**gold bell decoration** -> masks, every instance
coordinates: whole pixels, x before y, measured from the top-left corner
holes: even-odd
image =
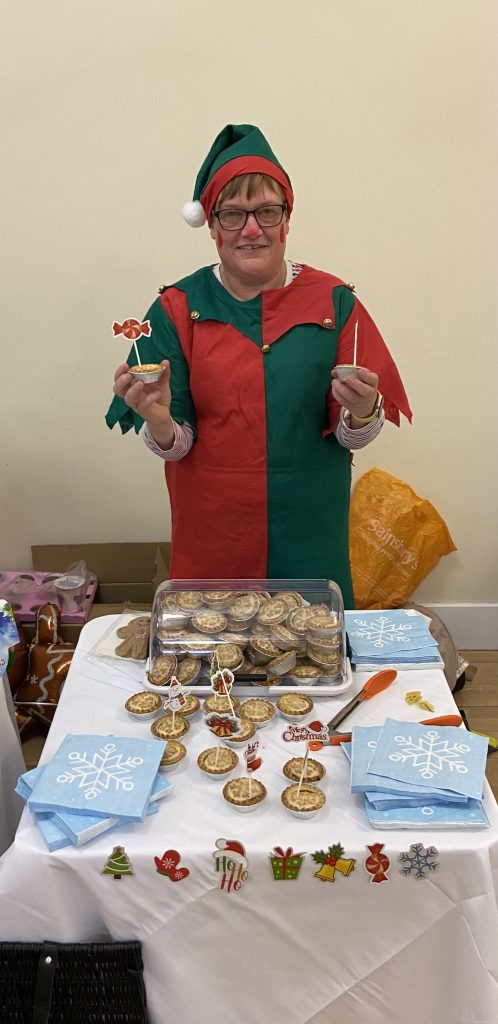
[[[348,877],[354,869],[356,861],[352,858],[347,859],[343,858],[344,848],[339,844],[330,845],[327,851],[321,850],[313,854],[312,858],[316,863],[321,865],[320,869],[314,875],[322,881],[327,881],[334,882],[336,871],[340,872],[344,877]]]

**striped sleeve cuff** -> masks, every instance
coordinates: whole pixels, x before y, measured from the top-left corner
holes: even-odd
[[[174,439],[172,447],[167,450],[162,449],[153,438],[150,434],[146,422],[141,431],[144,442],[151,451],[165,461],[177,461],[186,456],[190,450],[193,444],[193,431],[189,423],[179,424],[173,419],[174,435]]]
[[[375,439],[381,431],[385,421],[383,410],[378,418],[377,417],[362,427],[355,429],[350,428],[350,415],[349,411],[343,408],[340,417],[335,433],[336,439],[340,445],[351,450],[358,450],[365,447]]]

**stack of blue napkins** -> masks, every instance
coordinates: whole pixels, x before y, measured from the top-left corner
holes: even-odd
[[[429,665],[442,667],[444,663],[439,652],[437,642],[430,632],[427,617],[413,610],[398,609],[392,610],[345,612],[345,624],[352,650],[352,662],[359,668],[370,669],[395,667],[412,668],[423,668]]]
[[[482,806],[487,750],[487,739],[456,727],[421,725],[387,718],[383,727],[353,727],[351,744],[341,744],[351,763],[351,791],[365,794],[365,808],[370,824],[378,828],[489,828],[489,822]]]
[[[172,784],[157,771],[164,747],[155,740],[151,741],[111,736],[81,735],[68,735],[58,749],[51,761],[20,776],[16,790],[27,802],[49,849],[54,851],[70,844],[80,846],[104,832],[129,823],[142,821],[146,816],[157,812],[159,800],[171,792]]]

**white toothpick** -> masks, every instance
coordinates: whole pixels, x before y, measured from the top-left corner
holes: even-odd
[[[235,716],[235,713],[233,705],[231,699],[229,689],[223,676],[223,685],[225,692],[225,694],[228,699],[229,705],[232,716]]]
[[[298,785],[297,795],[299,795],[305,774],[306,774],[307,762],[309,754],[309,740],[306,743],[306,750],[301,773]]]
[[[215,761],[215,767],[217,767],[218,763],[219,755],[221,747],[218,745],[216,750]]]
[[[355,324],[354,344],[354,348],[353,365],[356,366],[357,346],[358,323],[358,321],[357,320]]]
[[[137,359],[138,363],[138,365],[142,365],[141,362],[137,346],[136,342],[134,339],[133,343]]]

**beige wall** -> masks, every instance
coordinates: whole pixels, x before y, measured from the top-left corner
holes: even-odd
[[[102,419],[110,397],[113,369],[126,356],[123,343],[111,337],[112,320],[143,314],[162,282],[170,282],[214,257],[207,231],[192,231],[181,220],[180,207],[191,195],[195,174],[216,133],[227,122],[248,121],[261,125],[291,177],[297,198],[287,253],[357,283],[357,292],[378,322],[398,362],[414,409],[414,426],[388,427],[370,452],[356,456],[356,476],[375,464],[406,480],[440,509],[460,550],[442,561],[418,591],[420,599],[438,601],[498,601],[496,357],[496,209],[493,174],[497,98],[494,0],[419,0],[418,4],[392,0],[271,0],[195,2],[21,0],[3,7],[5,124],[2,133],[4,219],[1,328],[3,363],[15,371],[2,381],[1,500],[4,531],[1,563],[6,569],[30,566],[30,543],[168,538],[169,521],[160,464],[135,438],[108,431]]]

